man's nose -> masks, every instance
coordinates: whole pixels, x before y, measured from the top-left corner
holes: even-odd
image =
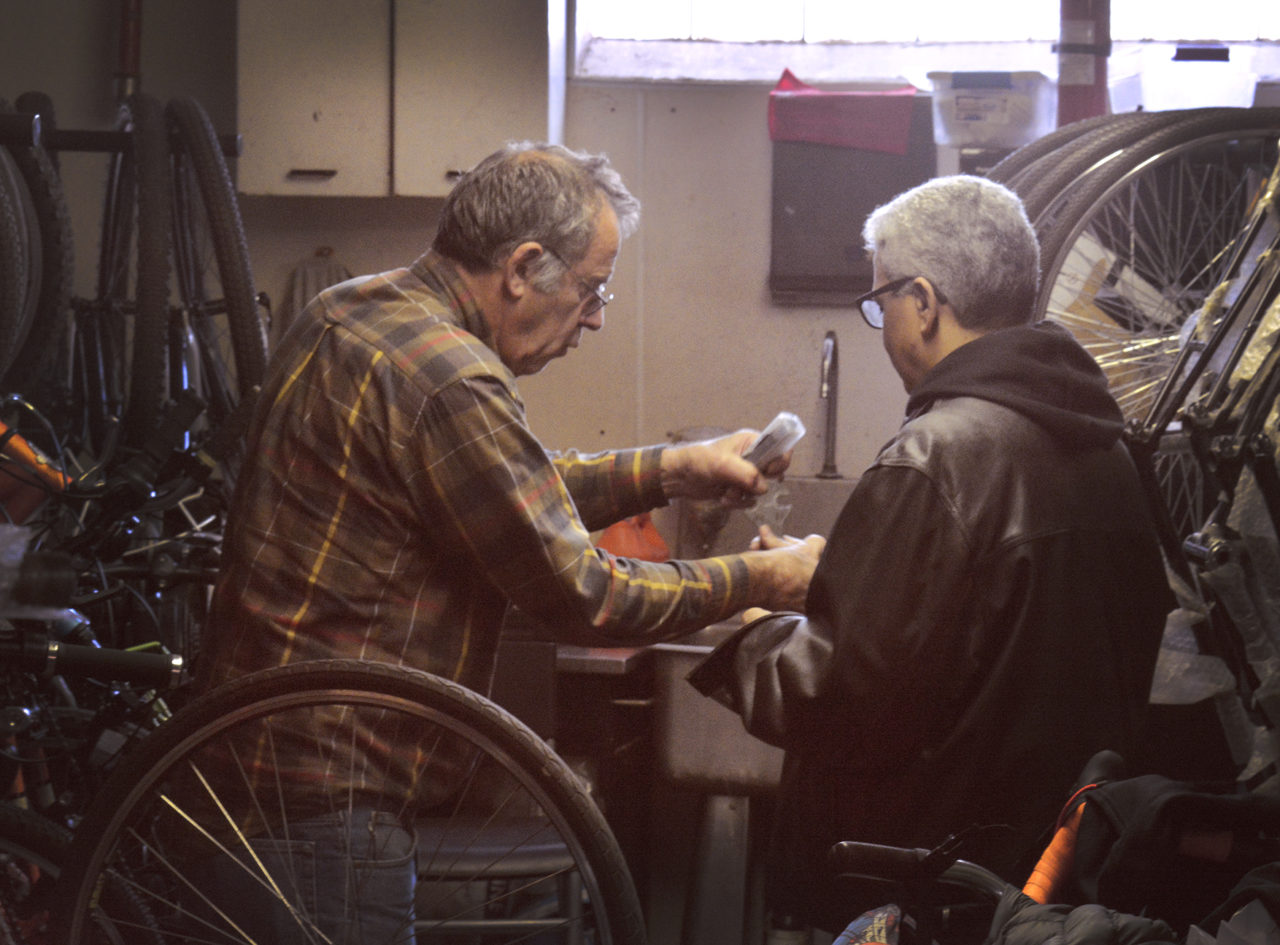
[[[597,331],[604,327],[604,307],[586,316],[581,319],[581,323],[584,327],[593,331]]]

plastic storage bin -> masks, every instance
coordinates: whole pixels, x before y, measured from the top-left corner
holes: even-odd
[[[1056,85],[1040,72],[931,72],[927,74],[933,85],[932,102],[935,143],[944,147],[1015,148],[1042,136],[1055,128],[1057,119]]]

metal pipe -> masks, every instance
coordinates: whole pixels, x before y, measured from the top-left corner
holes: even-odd
[[[819,396],[825,403],[825,428],[824,463],[816,477],[830,479],[841,478],[836,466],[835,455],[837,420],[837,410],[839,383],[839,365],[837,337],[835,331],[828,331],[824,337],[821,363]]]

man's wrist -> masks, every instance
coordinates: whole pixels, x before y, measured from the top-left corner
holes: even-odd
[[[680,446],[671,445],[663,448],[659,461],[659,477],[664,496],[669,501],[683,496],[684,464],[685,452]]]

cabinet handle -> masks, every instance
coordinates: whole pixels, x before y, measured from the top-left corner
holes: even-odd
[[[336,169],[317,169],[295,168],[287,172],[286,177],[291,180],[329,180],[335,177],[338,172]]]

